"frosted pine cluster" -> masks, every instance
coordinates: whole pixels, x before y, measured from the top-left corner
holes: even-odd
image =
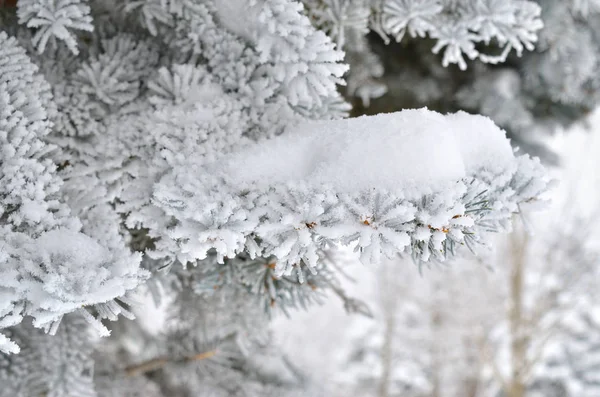
[[[361,118],[301,124],[277,138],[224,156],[215,162],[196,167],[186,165],[176,168],[155,186],[155,204],[178,222],[166,228],[159,250],[167,254],[175,252],[179,261],[184,263],[206,258],[208,251],[214,249],[218,258],[232,257],[239,253],[278,257],[276,273],[289,275],[304,264],[313,272],[319,262],[318,251],[339,245],[355,245],[365,265],[379,263],[382,255],[390,257],[406,252],[419,261],[428,261],[433,257],[444,261],[463,245],[474,247],[488,230],[506,230],[511,216],[522,204],[534,201],[547,188],[542,167],[526,156],[515,158],[503,132],[488,119],[463,113],[445,116],[423,109]],[[170,245],[170,240],[177,242],[177,249]]]
[[[383,256],[410,255],[419,263],[444,260],[486,241],[486,232],[509,229],[511,216],[524,206],[541,202],[549,180],[538,160],[525,155],[515,156],[503,131],[485,117],[459,113],[446,115],[423,109],[345,120],[350,108],[338,91],[348,71],[343,52],[345,30],[330,21],[351,20],[366,28],[370,14],[350,1],[306,2],[309,8],[294,0],[89,0],[19,0],[14,7],[5,4],[0,11],[0,324],[0,367],[1,395],[95,396],[174,395],[281,395],[312,387],[293,365],[268,344],[267,319],[274,310],[306,306],[328,290],[339,296],[349,310],[364,311],[360,304],[340,290],[330,252],[340,245],[354,246],[365,264],[377,264]],[[444,51],[442,63],[465,65],[464,57],[494,63],[503,62],[509,52],[531,49],[541,24],[538,7],[530,1],[478,2],[449,14],[450,2],[385,1],[372,25],[386,37],[428,36],[436,40],[433,52]],[[133,318],[132,306],[145,292],[168,306],[169,327],[154,336],[135,322],[106,323],[121,316]],[[495,39],[503,48],[500,57],[479,53],[475,45]],[[96,353],[89,346],[95,342],[106,344]],[[349,20],[337,12],[353,10]],[[110,339],[96,341],[96,336],[113,334]],[[55,361],[65,370],[49,370]]]

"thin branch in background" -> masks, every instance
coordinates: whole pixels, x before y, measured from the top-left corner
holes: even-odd
[[[173,359],[165,357],[156,358],[137,364],[125,368],[125,372],[127,376],[134,376],[142,374],[163,368],[166,365],[170,363],[183,362],[191,362],[209,359],[217,355],[217,350],[210,350],[186,357],[183,359]]]
[[[479,343],[478,343],[481,361],[491,367],[494,378],[496,380],[503,390],[508,390],[509,386],[507,381],[500,370],[496,361],[493,355],[490,350],[489,345],[483,337],[479,337]]]
[[[345,291],[334,283],[328,280],[327,282],[334,294],[340,298],[344,304],[344,308],[347,312],[351,314],[355,313],[363,315],[369,318],[373,318],[372,312],[368,305],[364,302],[358,299],[348,296]]]

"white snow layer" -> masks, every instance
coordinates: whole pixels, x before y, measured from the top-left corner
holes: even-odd
[[[186,263],[205,258],[209,249],[215,249],[218,261],[244,251],[254,255],[277,256],[276,274],[290,274],[304,262],[312,272],[316,270],[319,251],[331,244],[354,245],[360,253],[362,263],[379,263],[382,257],[393,257],[399,253],[408,253],[418,261],[443,260],[454,255],[457,247],[483,242],[483,237],[486,232],[508,230],[512,216],[522,204],[536,202],[549,183],[538,160],[523,156],[515,157],[504,132],[485,117],[459,113],[446,116],[424,109],[343,120],[312,122],[292,128],[280,136],[223,156],[214,163],[177,166],[154,187],[154,203],[177,222],[166,228],[160,252],[177,252],[177,260]],[[180,248],[168,248],[171,241]]]
[[[406,197],[418,197],[438,190],[446,185],[483,170],[498,174],[513,167],[515,158],[505,132],[495,125],[489,118],[462,112],[446,115],[424,109],[416,109],[378,115],[331,121],[319,121],[302,124],[288,131],[283,135],[232,155],[213,165],[214,171],[226,176],[231,185],[241,185],[249,182],[265,188],[272,184],[304,181],[314,185],[325,184],[334,187],[339,192],[348,192],[375,188],[393,191],[402,190]]]

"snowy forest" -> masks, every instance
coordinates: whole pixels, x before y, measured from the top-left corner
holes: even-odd
[[[600,397],[600,242],[596,221],[600,220],[600,79],[600,0],[0,0],[0,397]]]

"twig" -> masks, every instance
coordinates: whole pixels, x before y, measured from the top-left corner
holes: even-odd
[[[145,362],[127,367],[125,370],[127,376],[136,376],[136,375],[152,371],[161,368],[168,363],[169,360],[165,358],[156,358]]]
[[[151,359],[142,363],[133,365],[125,368],[125,372],[127,376],[134,376],[152,371],[159,369],[163,367],[170,362],[181,362],[179,361],[190,362],[197,361],[211,358],[217,354],[217,350],[211,350],[204,352],[200,353],[190,356],[184,358],[183,360],[179,359],[171,359],[164,357]]]
[[[355,298],[350,297],[346,293],[342,288],[335,285],[334,283],[327,280],[326,282],[328,283],[331,290],[341,299],[344,304],[345,310],[349,313],[357,313],[369,318],[373,318],[373,314],[367,304]]]

